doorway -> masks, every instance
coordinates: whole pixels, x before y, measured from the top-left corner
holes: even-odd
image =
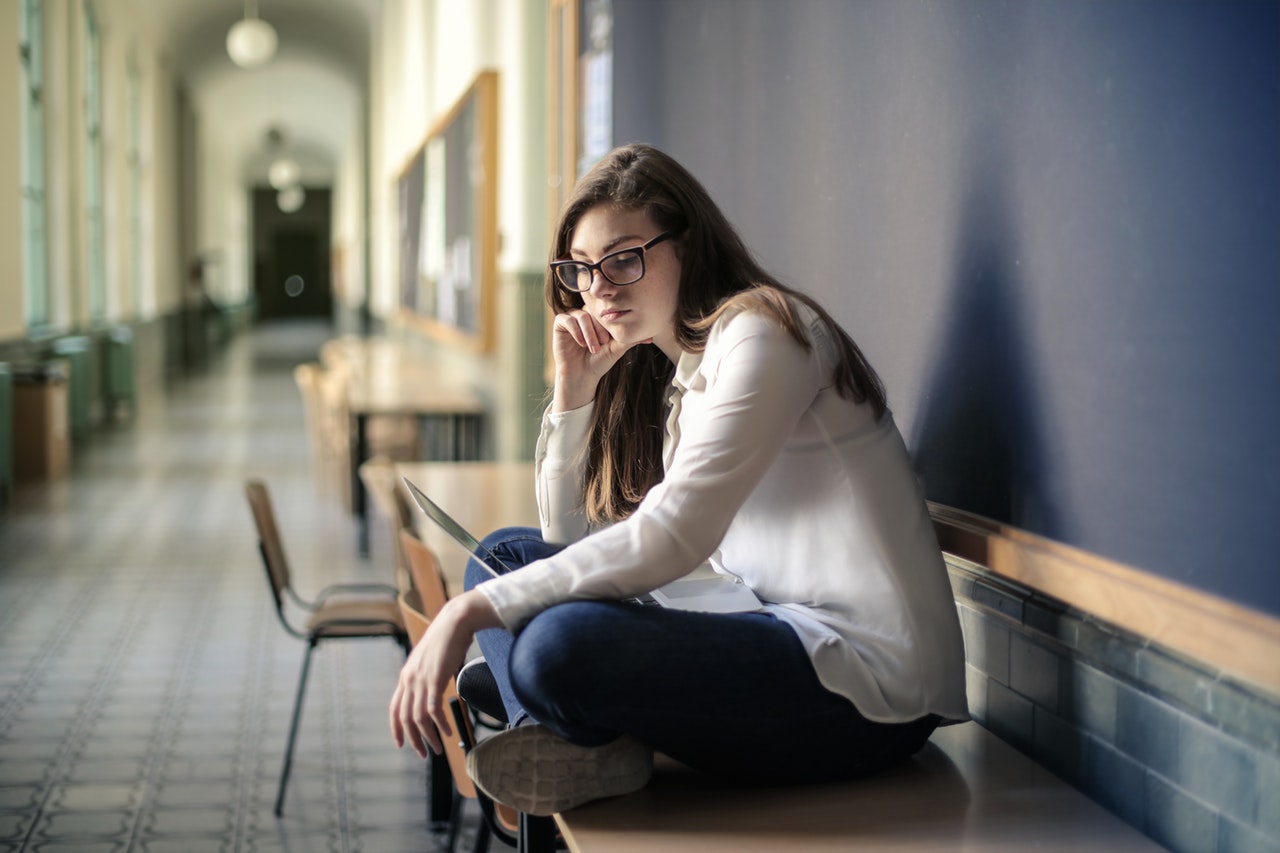
[[[279,210],[276,190],[267,187],[254,190],[254,285],[258,321],[322,318],[332,322],[333,308],[330,262],[330,190],[307,187],[304,206],[291,214]]]

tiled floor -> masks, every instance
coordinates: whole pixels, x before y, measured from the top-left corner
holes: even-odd
[[[301,402],[289,368],[314,356],[324,328],[276,327],[241,337],[205,372],[143,402],[133,424],[100,431],[76,452],[72,476],[55,484],[22,485],[0,518],[0,851],[219,851],[371,851],[444,850],[444,837],[427,831],[424,764],[411,753],[395,751],[388,733],[385,711],[402,653],[387,640],[325,645],[316,654],[285,815],[277,820],[272,808],[303,645],[282,631],[271,606],[242,485],[248,475],[268,481],[299,589],[311,591],[336,580],[391,580],[389,537],[376,537],[370,558],[357,558],[353,524],[331,498],[319,496],[311,476]],[[469,850],[474,814],[458,847]]]

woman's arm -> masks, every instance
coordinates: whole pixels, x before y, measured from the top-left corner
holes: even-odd
[[[608,330],[586,311],[576,310],[555,315],[552,327],[552,352],[556,369],[551,404],[544,416],[535,456],[535,475],[542,535],[549,542],[572,543],[584,537],[590,530],[584,511],[583,489],[586,460],[584,451],[590,427],[595,390],[600,380],[633,344],[622,344],[613,339]]]
[[[544,414],[535,453],[535,484],[542,536],[547,542],[570,543],[583,538],[590,529],[584,512],[583,489],[586,456],[584,451],[591,419],[592,405],[555,415],[549,408]]]
[[[518,628],[536,613],[560,601],[585,598],[622,598],[649,591],[688,573],[715,551],[737,512],[778,455],[827,378],[819,354],[803,347],[775,321],[753,311],[725,319],[713,332],[692,389],[685,395],[679,442],[664,480],[652,489],[632,517],[589,536],[551,557],[480,587],[509,628]]]

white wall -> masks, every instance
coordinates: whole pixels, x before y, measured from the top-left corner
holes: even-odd
[[[365,133],[358,127],[354,132],[336,173],[331,201],[332,217],[332,243],[336,256],[332,273],[338,284],[334,300],[352,310],[363,304],[366,292],[365,263],[367,234],[365,211]]]
[[[386,0],[374,30],[371,109],[370,210],[371,273],[369,282],[371,311],[397,334],[405,334],[457,381],[475,386],[492,402],[496,455],[504,458],[521,454],[527,438],[530,390],[518,366],[528,353],[523,289],[545,260],[547,224],[546,139],[546,5],[525,0]],[[420,336],[397,312],[399,275],[397,185],[400,173],[435,124],[470,87],[481,70],[499,71],[499,230],[497,331],[494,351],[482,354]]]
[[[176,248],[178,218],[176,169],[175,78],[148,33],[139,27],[138,0],[96,0],[94,7],[101,33],[105,269],[107,320],[133,319],[136,305],[144,307],[138,319],[148,319],[177,303],[181,278]],[[64,328],[83,327],[90,322],[87,234],[85,225],[84,8],[79,0],[45,0],[44,9],[47,244],[51,325]],[[23,284],[23,226],[20,188],[22,153],[21,100],[24,95],[20,63],[15,50],[0,68],[0,112],[5,130],[0,136],[0,174],[11,189],[0,204],[0,339],[20,338],[26,333]],[[139,256],[130,238],[130,187],[127,154],[128,126],[127,67],[132,55],[142,74],[143,239]],[[0,39],[14,45],[19,37],[16,6],[0,17]],[[138,299],[131,286],[135,269],[142,269],[145,292]]]

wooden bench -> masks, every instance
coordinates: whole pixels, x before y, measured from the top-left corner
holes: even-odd
[[[651,785],[629,796],[595,802],[556,816],[561,833],[572,853],[639,853],[643,851],[698,851],[702,853],[804,853],[824,851],[1025,851],[1039,849],[1059,851],[1156,851],[1164,849],[973,722],[940,728],[922,751],[901,767],[871,779],[834,785],[787,787],[739,787],[694,773],[670,761],[658,761]]]
[[[787,787],[738,786],[695,773],[659,755],[651,784],[634,794],[592,803],[556,816],[555,822],[571,853],[635,853],[657,851],[712,853],[821,853],[825,851],[1081,851],[1114,853],[1163,850],[1159,845],[979,725],[972,722],[940,728],[921,752],[896,769],[869,779],[834,785]],[[524,463],[397,464],[397,474],[408,475],[431,493],[450,496],[449,510],[465,525],[480,531],[507,524],[537,524],[532,495],[532,465]],[[458,573],[467,556],[440,542],[448,573]],[[549,848],[549,838],[522,839],[522,851]]]

